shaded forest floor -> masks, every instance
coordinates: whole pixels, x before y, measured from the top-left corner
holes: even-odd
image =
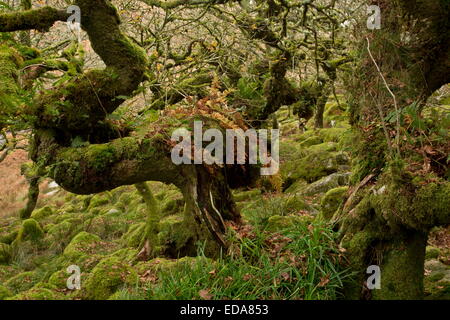
[[[146,205],[133,186],[124,186],[111,191],[89,196],[79,196],[66,192],[48,181],[42,184],[42,193],[31,219],[23,223],[16,217],[26,195],[24,181],[20,176],[20,163],[26,160],[22,153],[13,154],[8,161],[2,164],[0,180],[2,199],[0,222],[0,299],[334,299],[341,298],[340,289],[346,281],[352,281],[352,274],[347,270],[342,248],[335,244],[336,235],[326,222],[342,203],[352,178],[351,165],[351,152],[352,138],[345,109],[331,101],[325,109],[325,129],[313,130],[311,121],[304,132],[298,128],[298,121],[285,107],[277,112],[282,136],[280,148],[281,171],[279,175],[260,180],[254,189],[234,190],[234,197],[245,220],[245,228],[230,230],[229,239],[234,245],[230,254],[213,260],[204,256],[201,243],[196,244],[198,255],[194,257],[160,257],[147,261],[137,260],[145,228]],[[433,231],[430,237],[425,268],[426,299],[450,299],[450,229],[439,228]],[[169,247],[180,232],[184,204],[181,193],[173,186],[150,182],[150,186],[158,201],[162,215],[159,225],[158,239]],[[81,271],[81,290],[68,290],[67,285],[69,265],[78,265]]]

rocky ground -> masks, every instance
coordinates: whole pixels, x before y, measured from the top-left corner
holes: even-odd
[[[137,297],[128,294],[135,286],[147,288],[158,284],[161,270],[177,270],[197,263],[200,257],[186,257],[178,259],[174,256],[141,261],[137,258],[145,227],[146,205],[133,186],[125,186],[111,191],[89,196],[78,196],[62,190],[54,183],[45,183],[37,208],[28,220],[20,221],[16,213],[23,204],[24,183],[19,174],[20,163],[27,160],[23,153],[16,153],[2,164],[0,179],[0,192],[2,196],[0,224],[0,299],[124,299]],[[235,199],[248,225],[274,234],[293,225],[304,225],[312,234],[315,220],[328,221],[342,202],[352,178],[351,169],[351,138],[345,112],[335,102],[327,103],[325,118],[326,128],[318,130],[309,129],[304,132],[298,128],[298,121],[283,108],[277,113],[283,135],[280,147],[281,170],[279,175],[260,181],[255,189],[234,191]],[[432,232],[426,254],[425,285],[427,299],[450,299],[450,229],[437,229]],[[159,225],[158,240],[170,247],[183,232],[180,228],[183,217],[183,202],[181,194],[175,187],[151,181],[150,186],[157,198],[162,215]],[[67,268],[70,264],[80,266],[82,283],[81,290],[68,290],[67,285]],[[324,290],[335,284],[324,276],[318,286]],[[209,291],[200,290],[197,299],[211,298]],[[281,281],[293,281],[282,273]],[[217,269],[212,267],[210,275],[214,277]],[[249,281],[250,277],[244,274],[243,278]],[[323,298],[335,298],[323,294]],[[229,276],[221,279],[226,283]]]

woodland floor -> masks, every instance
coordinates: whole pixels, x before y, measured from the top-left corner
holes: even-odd
[[[62,190],[46,181],[42,184],[38,207],[32,214],[33,226],[27,229],[17,217],[17,211],[23,206],[26,195],[26,182],[20,174],[20,165],[28,159],[23,151],[14,152],[0,166],[0,299],[333,299],[342,298],[339,290],[346,281],[352,281],[352,276],[346,269],[341,249],[335,244],[332,228],[317,218],[329,215],[341,204],[351,177],[351,154],[347,151],[351,140],[346,112],[330,101],[325,112],[326,129],[315,130],[299,131],[297,120],[284,108],[277,113],[283,135],[280,148],[281,174],[263,181],[255,189],[237,190],[233,194],[247,226],[233,235],[237,244],[233,257],[225,257],[213,260],[203,256],[200,243],[197,257],[162,257],[146,261],[136,260],[145,224],[146,208],[141,198],[132,186],[125,186],[111,191],[89,196],[78,196]],[[430,237],[425,268],[426,299],[450,299],[450,229],[439,228],[433,231]],[[182,220],[183,201],[180,193],[175,187],[151,182],[150,186],[155,194],[162,212],[158,237],[169,244],[177,235],[177,228]],[[68,290],[66,281],[69,275],[66,270],[69,265],[78,265],[81,270],[81,290]],[[17,244],[20,232],[25,239]]]

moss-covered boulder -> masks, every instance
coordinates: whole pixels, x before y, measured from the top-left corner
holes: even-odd
[[[90,209],[105,205],[109,203],[110,203],[110,199],[106,193],[100,193],[102,194],[97,194],[93,196],[90,200],[88,209]]]
[[[4,243],[0,243],[0,264],[6,264],[10,262],[11,256],[11,248],[9,245]]]
[[[151,273],[156,274],[161,271],[168,272],[173,272],[187,266],[192,266],[200,259],[208,259],[203,257],[185,257],[178,259],[156,258],[150,260],[137,263],[135,267],[136,272],[141,276],[147,273]]]
[[[315,152],[332,152],[337,151],[337,143],[335,142],[324,142],[322,143],[310,146],[307,150],[308,150],[308,153]]]
[[[425,299],[434,300],[450,300],[450,266],[444,264],[436,259],[432,259],[425,262],[425,276],[424,280],[425,294]]]
[[[340,142],[350,129],[346,128],[335,127],[333,128],[325,128],[320,130],[320,135],[322,138],[324,142],[336,142],[336,143]]]
[[[57,238],[58,236],[62,234],[64,235],[68,234],[68,231],[71,230],[72,226],[70,222],[67,220],[57,224],[50,224],[46,226],[47,232],[47,234],[53,236]]]
[[[0,238],[0,243],[11,244],[17,237],[19,230],[12,230],[14,231],[7,232],[1,235]]]
[[[350,172],[346,173],[334,173],[328,176],[324,177],[319,180],[314,182],[306,187],[302,190],[302,194],[309,196],[319,194],[325,193],[331,189],[346,185],[349,183],[349,178],[351,174]]]
[[[95,248],[101,240],[97,235],[92,234],[82,231],[75,236],[67,246],[64,251],[64,256],[69,259],[74,261],[89,253],[95,252]]]
[[[58,289],[66,289],[67,287],[67,280],[70,275],[67,273],[65,269],[64,270],[60,270],[55,272],[49,277],[48,282],[51,286],[53,286]]]
[[[34,210],[31,215],[31,219],[32,218],[36,220],[40,220],[49,216],[53,214],[53,210],[48,206],[45,206],[45,207],[38,209]]]
[[[427,246],[426,248],[426,252],[425,259],[427,260],[434,259],[438,259],[438,258],[440,254],[440,249],[432,246]]]
[[[44,232],[38,222],[34,219],[31,218],[24,221],[23,220],[22,226],[17,236],[17,240],[19,241],[26,240],[30,240],[34,241],[40,239],[44,236]]]
[[[85,299],[102,300],[107,299],[121,287],[125,285],[134,286],[138,283],[138,276],[135,270],[128,264],[124,262],[118,257],[109,257],[100,261],[96,267],[92,271],[82,286],[82,294]]]
[[[132,264],[135,262],[139,252],[137,249],[131,248],[124,248],[119,250],[118,250],[111,254],[110,257],[116,257],[120,259],[122,261],[127,263]]]
[[[13,296],[13,293],[6,287],[2,285],[0,285],[0,300],[4,300],[9,297]]]
[[[7,300],[65,300],[66,296],[58,291],[52,286],[48,284],[44,283],[39,283],[33,287],[14,296],[7,298]]]
[[[319,136],[312,136],[299,143],[299,146],[303,147],[307,147],[315,145],[322,144],[323,143],[323,139]]]
[[[27,290],[31,288],[37,283],[39,282],[39,278],[36,272],[32,271],[27,271],[29,272],[23,272],[16,275],[11,278],[4,283],[5,286],[14,293],[16,294],[23,291]]]
[[[344,187],[340,187],[329,190],[321,200],[320,218],[328,222],[333,216],[337,209],[340,207],[344,200],[349,187],[345,185]]]
[[[292,227],[297,224],[310,224],[314,219],[314,217],[310,215],[294,216],[295,215],[286,216],[274,215],[269,218],[268,221],[267,225],[266,230],[272,232],[278,232],[278,231]]]
[[[285,162],[280,171],[284,182],[285,180],[285,187],[289,187],[291,184],[300,179],[306,180],[307,182],[311,183],[323,177],[338,171],[342,165],[346,165],[350,162],[347,155],[341,152],[330,152],[329,149],[330,145],[327,143],[323,143],[323,144],[310,147],[304,151],[304,156],[299,155],[293,160]]]

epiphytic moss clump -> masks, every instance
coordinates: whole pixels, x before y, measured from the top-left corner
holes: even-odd
[[[416,185],[410,173],[404,172],[400,178],[393,178],[395,173],[388,174],[380,181],[385,185],[374,198],[375,205],[380,208],[381,213],[390,225],[397,225],[401,224],[406,225],[415,230],[419,230],[426,232],[432,227],[436,225],[444,225],[450,223],[450,216],[448,208],[450,207],[450,182],[446,181],[438,181],[424,184],[420,182]],[[397,213],[394,215],[388,213],[393,211]]]

